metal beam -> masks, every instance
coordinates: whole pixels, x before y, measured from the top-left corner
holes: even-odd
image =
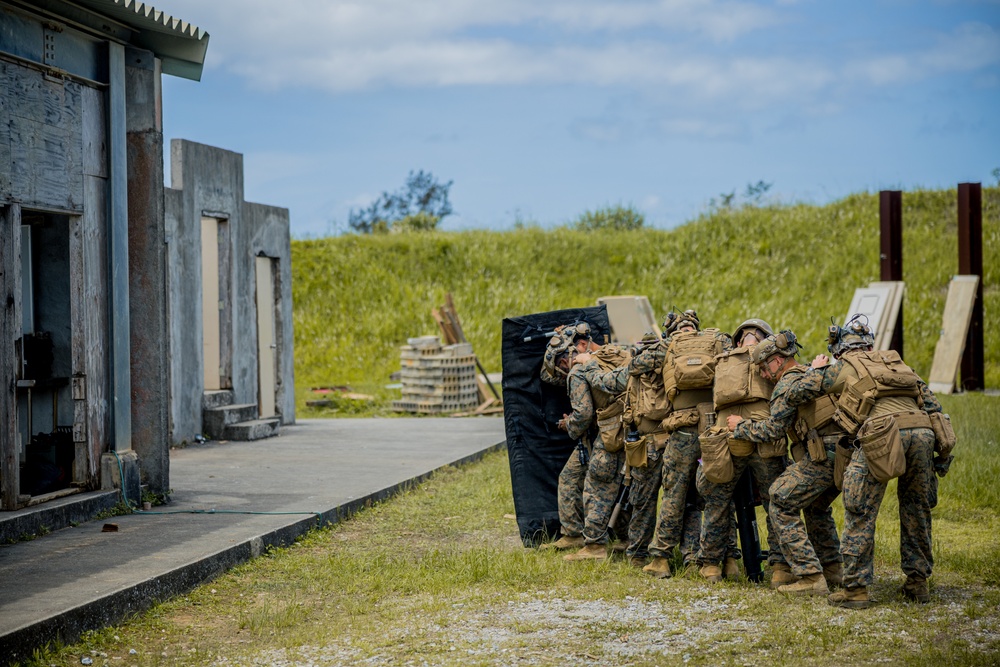
[[[963,390],[982,391],[985,387],[983,308],[983,264],[982,241],[982,196],[980,183],[959,183],[958,188],[958,235],[959,275],[978,275],[980,279],[978,285],[969,329],[961,363],[961,386]]]

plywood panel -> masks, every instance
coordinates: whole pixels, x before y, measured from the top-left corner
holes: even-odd
[[[107,178],[108,174],[107,162],[108,158],[107,147],[107,108],[104,92],[94,88],[83,87],[81,91],[81,121],[83,173],[87,175]]]
[[[219,264],[218,221],[214,218],[203,217],[201,221],[201,244],[203,339],[203,367],[204,387],[206,391],[220,389],[220,317]]]
[[[258,404],[260,417],[270,417],[275,415],[275,394],[276,362],[274,276],[274,261],[267,257],[256,257],[256,294],[258,349],[258,385],[259,389]]]
[[[870,283],[869,288],[880,288],[884,287],[890,289],[883,313],[878,322],[878,330],[875,334],[875,349],[887,349],[891,342],[900,313],[905,292],[905,283],[901,281],[882,281]]]
[[[877,331],[890,299],[892,290],[888,287],[869,287],[856,289],[847,314],[844,319],[845,323],[855,315],[860,313],[868,318],[868,324],[873,332]]]
[[[949,285],[942,323],[941,335],[937,343],[929,381],[930,389],[936,393],[951,394],[954,389],[971,320],[973,306],[975,302],[979,277],[974,275],[968,276],[959,275],[953,277]]]
[[[85,473],[89,479],[96,479],[100,456],[108,447],[110,438],[109,385],[108,353],[110,345],[108,324],[109,320],[108,199],[108,188],[106,179],[89,176],[85,178],[84,213],[81,220],[83,239],[83,335],[86,341],[84,365],[85,376],[80,384],[80,392],[85,394],[87,432],[86,459],[78,458],[75,463],[81,475]]]
[[[650,332],[659,333],[660,329],[648,300],[647,296],[608,296],[597,298],[597,305],[606,305],[611,328],[612,341],[621,344],[632,344],[640,340],[645,334]]]
[[[18,456],[20,448],[15,383],[17,372],[15,341],[21,338],[21,286],[20,282],[21,270],[20,210],[17,204],[0,208],[0,305],[3,309],[3,315],[0,319],[0,506],[4,509],[15,509],[18,504],[19,487],[18,470]]]

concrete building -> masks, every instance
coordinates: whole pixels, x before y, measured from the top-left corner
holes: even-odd
[[[134,0],[1,0],[0,5],[0,296],[4,313],[0,321],[0,509],[12,510],[65,495],[124,486],[128,495],[137,500],[140,480],[156,493],[169,490],[170,417],[167,258],[160,76],[166,74],[199,80],[209,37],[200,29]]]
[[[294,397],[289,210],[244,201],[243,158],[240,154],[183,140],[171,141],[171,187],[166,190],[165,208],[168,255],[171,422],[171,442],[190,442],[200,433],[211,439],[251,440],[274,435],[280,423],[294,423]]]

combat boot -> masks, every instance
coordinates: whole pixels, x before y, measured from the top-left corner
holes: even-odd
[[[644,568],[647,562],[647,558],[645,557],[633,556],[629,558],[629,562],[631,566],[639,569]]]
[[[794,583],[786,584],[777,588],[778,592],[792,596],[819,595],[829,595],[830,592],[827,586],[827,582],[822,573],[814,573],[803,577]]]
[[[829,589],[840,588],[843,584],[843,570],[842,563],[838,562],[832,562],[824,565],[823,568],[823,574]]]
[[[909,575],[901,590],[904,597],[910,600],[920,603],[926,603],[930,601],[929,590],[926,579]]]
[[[703,565],[699,571],[700,575],[710,583],[718,583],[722,581],[722,569],[717,565],[711,564],[709,565]]]
[[[627,548],[627,543],[620,541],[615,541],[611,547],[611,551],[617,554],[622,554],[626,552]]]
[[[642,571],[654,577],[655,578],[662,579],[671,577],[671,570],[669,560],[664,557],[654,557],[652,561],[641,569]]]
[[[868,592],[866,587],[861,586],[854,588],[845,588],[828,596],[828,602],[831,606],[856,609],[867,608],[873,605],[873,602],[869,599]]]
[[[734,580],[739,578],[740,572],[738,564],[736,559],[729,557],[727,557],[724,562],[722,570],[723,577],[728,580]]]
[[[772,567],[771,588],[776,589],[780,586],[796,582],[798,579],[792,572],[790,566],[786,563],[775,563]]]
[[[557,550],[578,549],[584,546],[584,538],[581,536],[564,536],[553,542],[545,543],[540,546],[541,549],[553,549]]]
[[[597,560],[602,560],[607,558],[607,552],[605,544],[588,544],[575,553],[566,555],[563,558],[568,561],[586,560],[590,559]]]

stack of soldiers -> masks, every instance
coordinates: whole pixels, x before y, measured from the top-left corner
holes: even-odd
[[[572,410],[558,424],[578,445],[559,476],[558,499],[561,538],[542,547],[569,550],[566,561],[607,559],[611,550],[623,550],[630,563],[655,578],[670,578],[678,561],[710,583],[741,577],[733,499],[739,479],[749,469],[767,516],[770,587],[787,596],[823,595],[833,607],[866,608],[872,604],[868,591],[873,578],[875,520],[889,479],[898,478],[901,566],[907,577],[901,591],[907,599],[927,603],[932,566],[931,511],[937,500],[937,477],[947,473],[956,439],[947,416],[925,383],[892,350],[873,350],[874,337],[863,316],[855,316],[844,327],[830,326],[827,355],[818,355],[808,367],[795,360],[801,347],[792,331],[774,332],[764,319],[746,319],[731,336],[717,329],[703,328],[695,310],[668,313],[660,335],[649,335],[632,348],[596,344],[586,323],[560,327],[546,348],[541,373],[543,381],[566,386]],[[839,537],[830,506],[842,491],[845,515],[843,540]]]

